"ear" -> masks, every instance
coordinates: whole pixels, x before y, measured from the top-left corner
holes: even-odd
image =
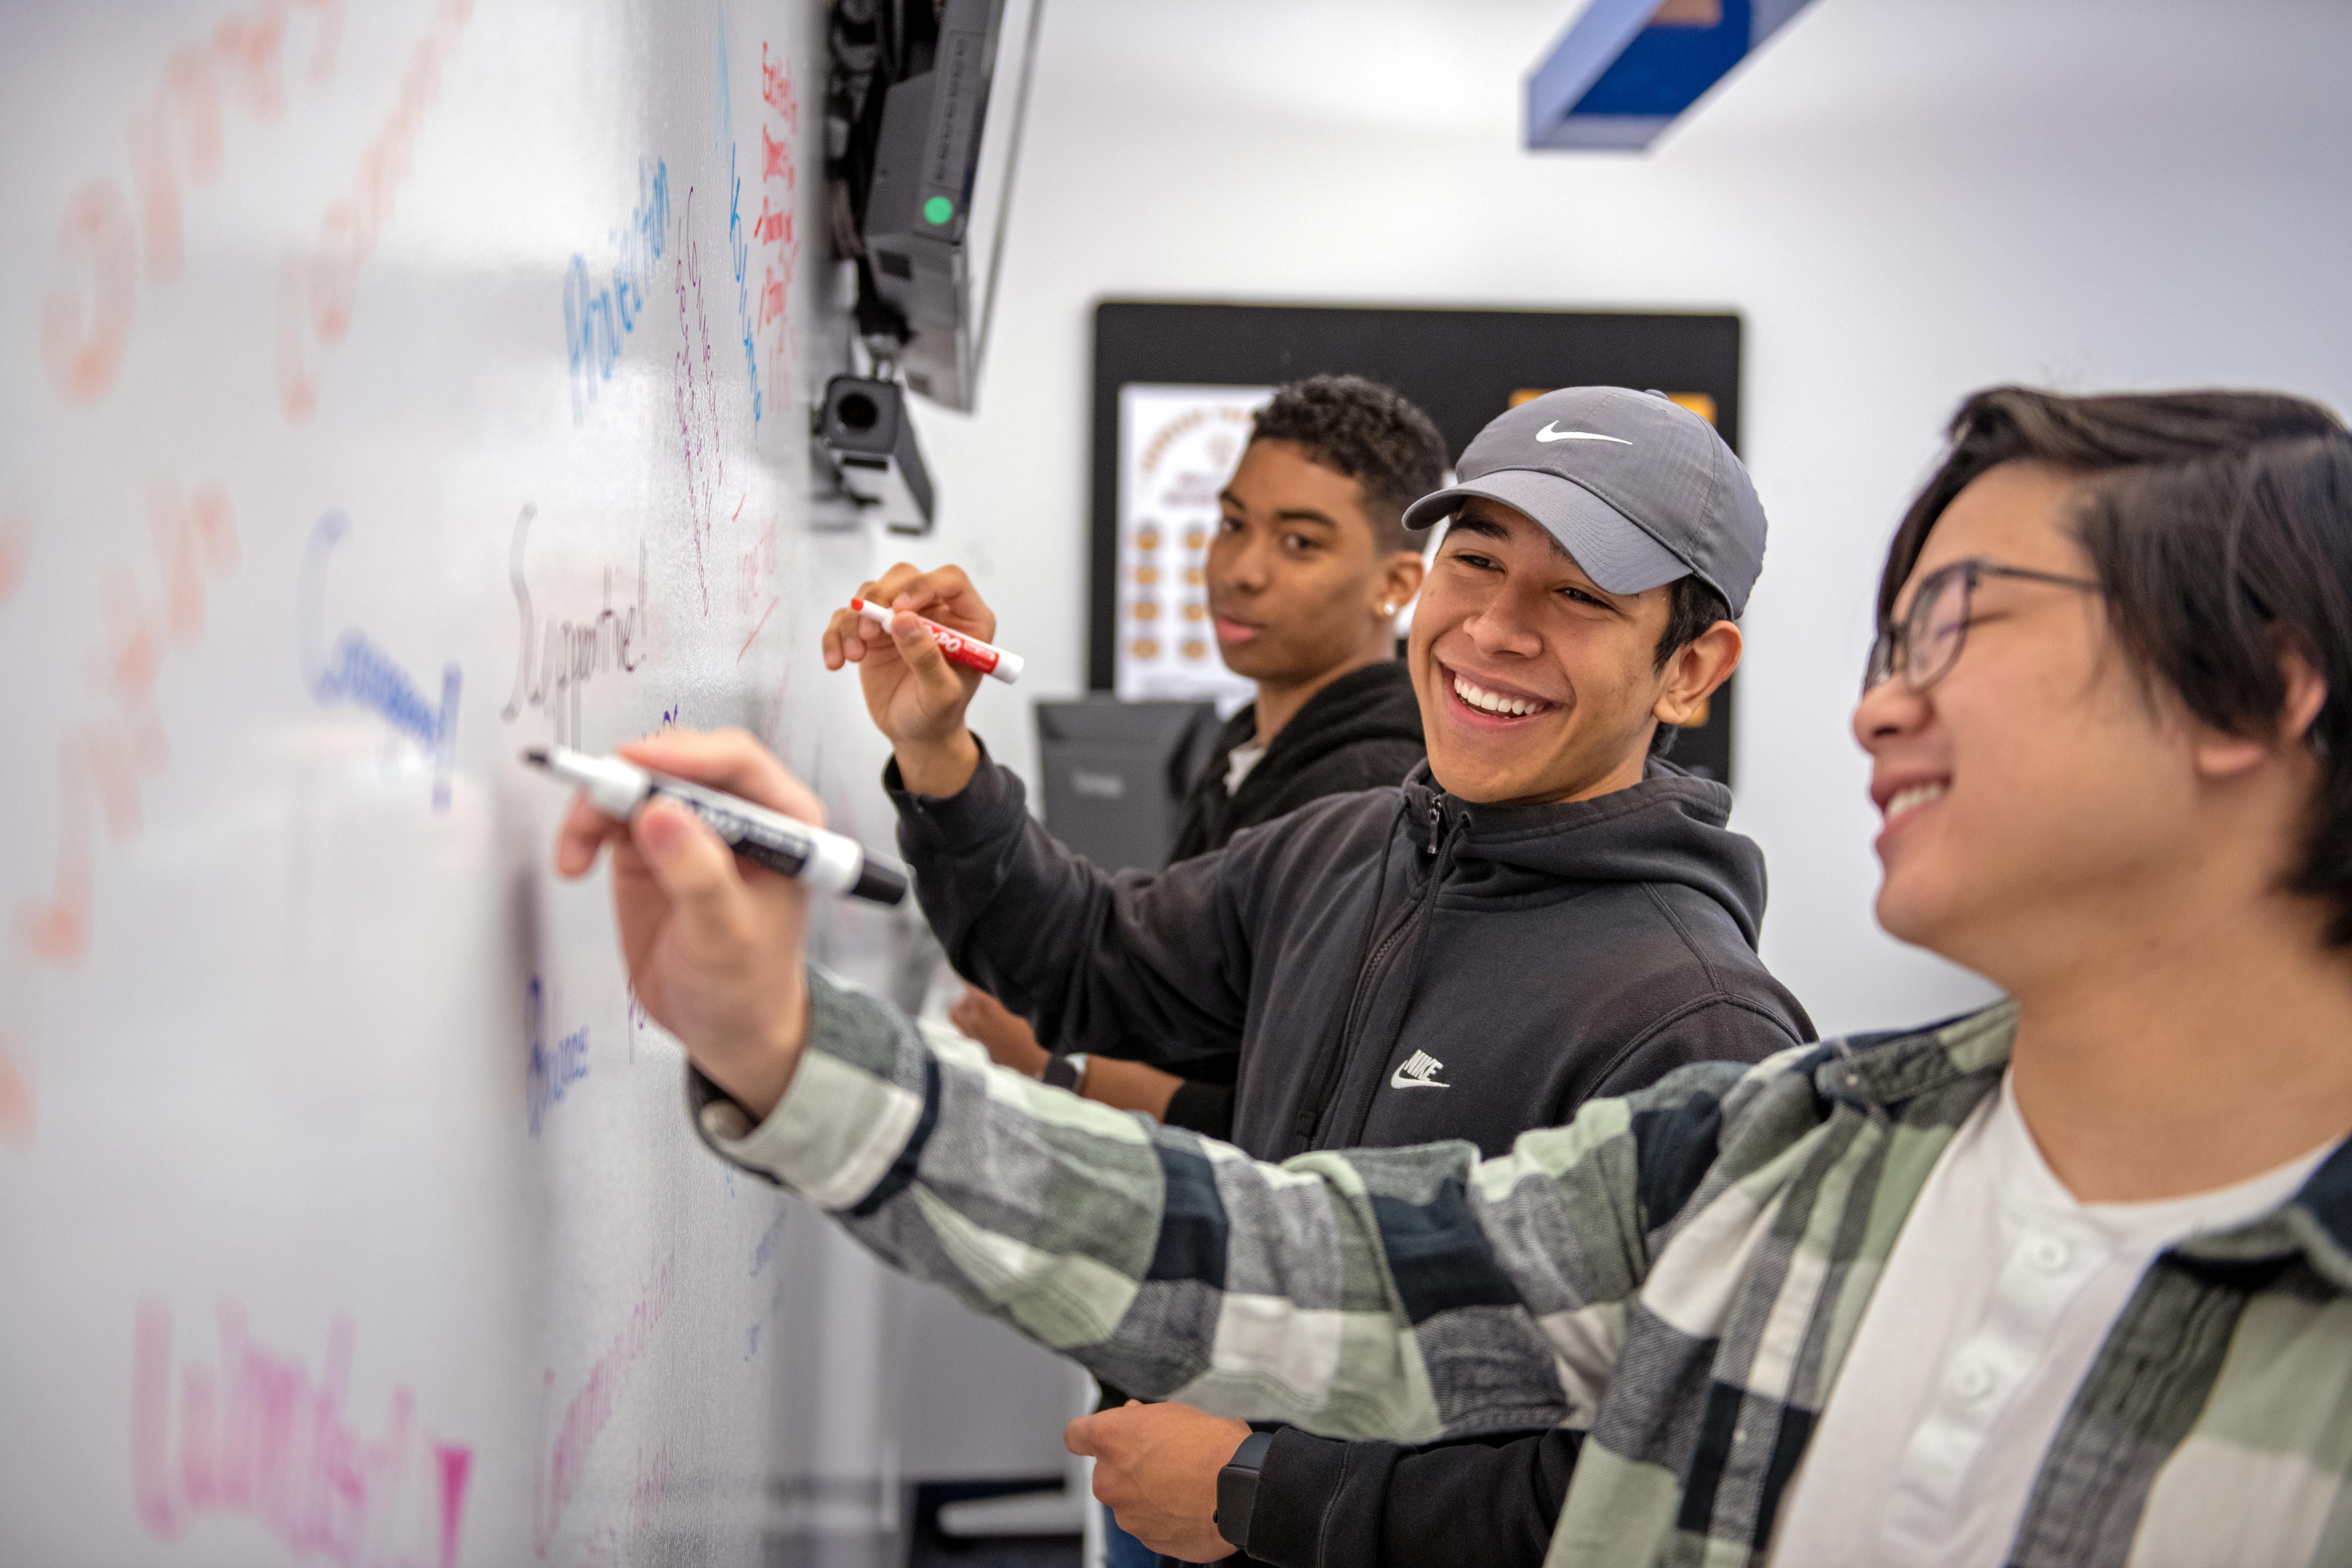
[[[1743,647],[1742,635],[1735,623],[1720,619],[1671,657],[1662,673],[1665,683],[1653,708],[1654,716],[1663,724],[1679,726],[1697,716],[1708,698],[1730,676],[1739,661]]]
[[[2328,695],[2326,680],[2299,649],[2288,646],[2279,656],[2280,670],[2286,691],[2276,732],[2271,736],[2241,736],[2200,727],[2192,753],[2200,774],[2217,779],[2248,772],[2282,746],[2291,746],[2300,751]]]
[[[1424,579],[1427,565],[1419,552],[1411,551],[1390,552],[1374,579],[1374,608],[1386,605],[1394,606],[1382,619],[1401,611],[1417,595]]]

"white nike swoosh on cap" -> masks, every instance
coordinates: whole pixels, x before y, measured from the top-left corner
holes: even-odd
[[[1536,434],[1536,439],[1542,444],[1568,440],[1591,440],[1610,442],[1625,445],[1633,445],[1629,440],[1595,433],[1578,431],[1558,431],[1554,420]]]

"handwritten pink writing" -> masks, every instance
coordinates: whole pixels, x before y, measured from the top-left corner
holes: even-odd
[[[21,510],[11,512],[0,525],[0,608],[12,601],[24,578],[29,562],[31,541],[30,526]]]
[[[331,1326],[323,1374],[315,1384],[299,1360],[274,1353],[249,1336],[243,1307],[226,1300],[219,1308],[221,1348],[217,1365],[183,1367],[179,1386],[178,1453],[173,1453],[173,1327],[170,1308],[152,1299],[140,1307],[134,1348],[131,1460],[134,1499],[142,1526],[155,1539],[178,1540],[194,1518],[210,1514],[240,1514],[258,1519],[299,1556],[321,1556],[344,1564],[456,1565],[472,1459],[471,1447],[425,1438],[415,1421],[414,1392],[405,1385],[394,1389],[382,1436],[366,1439],[345,1420],[355,1335],[350,1319],[338,1317]]]
[[[50,890],[20,902],[10,936],[20,951],[54,968],[72,968],[87,954],[94,920],[94,863],[98,821],[117,842],[137,837],[144,828],[139,782],[161,772],[170,757],[154,691],[166,649],[195,646],[205,631],[205,579],[227,574],[239,563],[238,539],[226,491],[208,483],[185,495],[174,479],[160,475],[150,483],[147,502],[160,587],[160,600],[151,602],[128,566],[113,567],[99,586],[102,638],[86,660],[89,677],[111,700],[111,711],[68,731],[58,742],[59,811],[54,878]],[[0,1031],[0,1136],[28,1142],[34,1131],[34,1097],[21,1049]]]
[[[533,1467],[533,1530],[535,1552],[543,1560],[551,1548],[565,1509],[577,1490],[591,1452],[610,1422],[617,1402],[652,1335],[676,1296],[675,1254],[665,1258],[609,1347],[593,1363],[582,1385],[567,1403],[545,1468]],[[545,1369],[542,1389],[542,1433],[547,1405],[554,1394],[556,1374],[552,1367]]]
[[[762,527],[756,517],[749,527],[756,531],[738,555],[737,608],[741,616],[756,617],[739,651],[738,663],[747,655],[781,600],[771,590],[776,575],[779,557],[778,526],[774,515],[769,514]],[[741,516],[745,500],[740,500],[730,520],[740,538],[746,528]]]
[[[656,1535],[663,1504],[676,1480],[676,1465],[667,1441],[649,1458],[642,1447],[636,1454],[636,1478],[632,1488],[628,1525],[625,1534],[618,1526],[606,1525],[594,1531],[585,1544],[581,1568],[622,1568],[625,1565],[659,1561],[663,1555]]]
[[[332,75],[341,31],[341,0],[261,0],[253,9],[224,16],[209,37],[173,50],[153,93],[133,112],[128,138],[150,284],[172,283],[182,272],[182,188],[213,184],[223,171],[224,97],[258,122],[275,121],[284,110],[281,63],[289,11],[296,4],[316,15],[309,79],[321,84]],[[105,395],[116,378],[132,331],[138,233],[121,180],[103,177],[85,184],[68,199],[59,229],[59,257],[69,278],[86,274],[87,285],[63,280],[46,298],[40,317],[43,360],[56,391],[69,403],[88,403]]]
[[[429,31],[411,53],[395,107],[362,155],[349,195],[331,205],[321,219],[316,248],[289,255],[281,267],[278,307],[278,366],[281,407],[289,423],[304,423],[316,412],[317,392],[307,345],[330,346],[341,342],[348,331],[360,269],[373,256],[393,213],[394,197],[412,172],[415,145],[425,110],[438,99],[442,70],[472,9],[472,0],[441,0]]]

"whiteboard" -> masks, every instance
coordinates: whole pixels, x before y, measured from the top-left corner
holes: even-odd
[[[816,785],[843,829],[887,847],[881,741],[813,652],[821,616],[894,551],[865,531],[814,528],[807,405],[844,344],[819,223],[824,10],[814,0],[668,5],[615,0],[189,0],[140,5],[57,3],[0,8],[0,635],[11,744],[0,759],[0,1560],[22,1564],[751,1562],[777,1539],[878,1539],[897,1506],[892,1333],[907,1305],[805,1214],[734,1177],[684,1134],[677,1048],[634,1010],[617,966],[604,881],[560,885],[547,868],[562,795],[514,760],[531,742],[601,749],[673,722],[751,728]],[[907,914],[839,904],[817,941],[836,967],[905,996],[927,961]]]

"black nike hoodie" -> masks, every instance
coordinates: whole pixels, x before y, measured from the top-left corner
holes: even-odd
[[[955,969],[1023,1014],[1058,1048],[1173,1066],[1225,1053],[1239,1055],[1232,1142],[1276,1161],[1315,1147],[1391,1146],[1465,1137],[1496,1155],[1522,1131],[1568,1121],[1583,1100],[1643,1086],[1691,1060],[1754,1060],[1813,1036],[1803,1008],[1766,970],[1755,949],[1766,896],[1762,853],[1727,827],[1729,792],[1654,759],[1640,784],[1582,803],[1503,808],[1467,805],[1437,789],[1423,763],[1401,785],[1324,798],[1160,872],[1107,875],[1058,845],[1029,816],[1018,778],[988,760],[953,797],[912,796],[887,772],[921,904]]]
[[[1324,796],[1400,783],[1425,755],[1419,702],[1404,662],[1391,658],[1345,674],[1316,692],[1280,730],[1236,790],[1225,788],[1232,753],[1255,738],[1256,703],[1245,705],[1223,725],[1214,751],[1189,790],[1170,861],[1185,859],[1223,846],[1235,833],[1289,813]]]
[[[1018,779],[987,760],[952,798],[914,797],[887,773],[923,908],[956,969],[1022,1012],[1056,1047],[1173,1066],[1238,1052],[1231,1142],[1275,1161],[1312,1148],[1399,1145],[1466,1137],[1496,1155],[1522,1131],[1566,1122],[1587,1098],[1629,1091],[1696,1059],[1754,1060],[1814,1036],[1808,1016],[1756,954],[1766,883],[1759,847],[1727,828],[1728,790],[1654,759],[1641,784],[1586,802],[1512,809],[1468,805],[1443,793],[1422,764],[1401,785],[1325,797],[1160,872],[1106,875],[1062,847],[1028,816]],[[1283,1427],[1266,1454],[1245,1563],[1293,1568],[1429,1568],[1540,1561],[1575,1460],[1578,1435],[1562,1430],[1425,1450],[1328,1439]]]

